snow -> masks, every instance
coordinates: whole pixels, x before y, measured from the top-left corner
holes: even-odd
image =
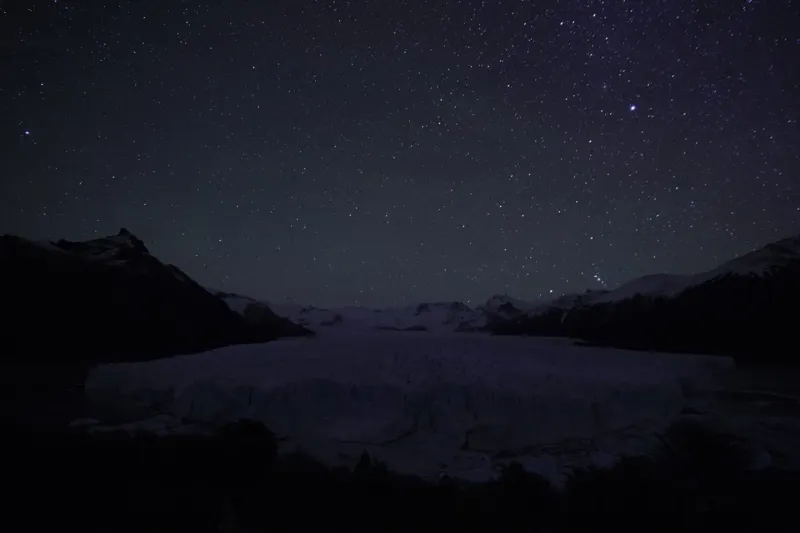
[[[150,254],[143,242],[127,230],[122,229],[118,234],[85,241],[72,242],[68,241],[47,241],[20,239],[29,244],[49,253],[76,257],[83,260],[125,270],[142,275],[152,275],[158,265],[162,265],[179,281],[183,283],[194,283],[191,279],[178,268],[173,265],[163,264]]]
[[[536,304],[526,310],[527,314],[532,316],[554,308],[567,310],[577,305],[588,305],[618,302],[639,295],[655,298],[672,298],[689,288],[719,278],[731,275],[738,276],[764,276],[776,268],[784,267],[793,262],[800,262],[800,235],[776,242],[722,264],[712,270],[692,275],[666,274],[653,274],[634,279],[612,290],[591,292],[580,294],[566,294],[547,302]]]
[[[511,306],[520,311],[528,311],[542,304],[539,302],[532,302],[514,298],[505,293],[501,295],[495,295],[490,298],[483,307],[486,312],[493,313],[503,313],[503,309]]]
[[[112,264],[127,264],[126,260],[118,261],[120,255],[129,250],[136,250],[140,255],[152,257],[142,242],[134,235],[123,229],[116,235],[108,236],[83,242],[71,243],[80,246],[75,250],[71,250],[71,252],[93,261]]]
[[[696,276],[693,284],[698,284],[715,278],[730,275],[748,276],[752,275],[763,276],[768,273],[774,268],[785,266],[792,262],[800,262],[800,235],[775,242],[727,262],[714,269]]]
[[[616,289],[593,296],[588,299],[588,303],[594,304],[621,301],[639,295],[650,297],[671,297],[676,295],[689,286],[692,279],[690,276],[662,274],[654,274],[635,279],[621,286]]]
[[[482,306],[472,309],[459,302],[438,302],[382,309],[358,307],[322,308],[292,304],[266,304],[278,315],[316,331],[323,329],[334,329],[345,332],[385,329],[408,330],[425,330],[431,332],[473,331],[484,327],[491,318],[512,318],[520,313],[533,316],[555,309],[568,310],[576,306],[618,302],[639,295],[655,298],[672,298],[689,288],[726,275],[764,275],[772,269],[800,260],[800,236],[773,243],[723,264],[712,270],[694,275],[654,274],[637,278],[614,289],[563,295],[551,300],[525,301],[503,294],[494,295]],[[246,306],[259,301],[244,296],[221,293],[222,297],[234,311],[243,314]]]
[[[437,302],[382,309],[375,309],[355,306],[332,308],[321,308],[291,304],[267,304],[275,313],[314,330],[333,330],[352,333],[374,330],[422,330],[432,332],[446,332],[455,331],[461,328],[474,328],[485,324],[483,313],[472,309],[458,302]]]
[[[538,339],[430,332],[362,331],[354,335],[327,330],[311,339],[285,339],[261,345],[234,346],[199,354],[140,363],[102,365],[91,371],[85,387],[94,416],[104,422],[127,423],[145,419],[145,429],[193,426],[212,426],[243,417],[260,420],[287,441],[287,446],[299,447],[330,463],[352,461],[365,449],[397,471],[435,477],[444,470],[453,476],[476,480],[492,476],[499,462],[513,457],[544,466],[551,473],[568,464],[583,463],[644,449],[654,430],[672,419],[688,401],[687,394],[710,385],[734,365],[727,358],[660,354],[580,347],[565,339]]]
[[[306,306],[295,304],[275,304],[269,303],[269,307],[278,315],[289,319],[293,322],[306,326],[313,329],[327,325],[334,325],[339,324],[342,317],[342,312],[349,315],[348,326],[352,326],[363,321],[369,311],[365,308],[355,307],[336,309],[319,308],[312,306]]]
[[[31,240],[20,238],[22,240],[28,243],[36,246],[40,248],[49,252],[56,253],[65,254],[66,252],[62,249],[57,246],[51,241]]]
[[[244,315],[245,311],[250,304],[259,304],[258,301],[248,297],[235,294],[224,293],[208,289],[213,294],[217,294],[228,306],[232,310],[240,315]]]

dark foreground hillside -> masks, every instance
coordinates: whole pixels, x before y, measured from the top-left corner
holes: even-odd
[[[435,484],[392,474],[365,455],[353,469],[330,469],[302,455],[278,456],[276,440],[266,428],[250,421],[228,425],[211,437],[189,436],[157,437],[15,429],[6,440],[6,458],[13,458],[4,474],[7,507],[6,523],[24,524],[26,531],[49,527],[87,531],[348,531],[593,531],[769,530],[792,530],[800,472],[746,470],[732,438],[686,424],[672,427],[663,437],[664,448],[651,459],[628,459],[611,470],[576,472],[563,491],[555,491],[546,481],[511,464],[496,483],[460,486],[446,478]]]
[[[729,355],[744,363],[759,364],[800,364],[797,355],[797,326],[800,322],[800,261],[763,276],[725,276],[689,288],[673,298],[654,298],[639,295],[617,302],[577,306],[568,311],[554,309],[533,317],[521,317],[493,325],[495,334],[562,336],[578,338],[594,343],[635,349]]]

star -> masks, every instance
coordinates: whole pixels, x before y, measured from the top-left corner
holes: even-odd
[[[593,2],[593,9],[577,17],[571,2],[554,2],[549,10],[497,11],[490,28],[482,22],[481,1],[423,3],[417,11],[374,12],[359,2],[324,2],[312,10],[257,7],[262,3],[198,3],[189,10],[175,3],[127,2],[123,18],[114,3],[89,2],[85,10],[38,9],[21,16],[0,91],[16,101],[5,108],[0,133],[20,148],[4,169],[0,213],[15,213],[13,232],[28,237],[78,238],[98,231],[110,235],[127,225],[165,260],[194,275],[199,282],[270,301],[325,305],[416,303],[430,299],[483,301],[500,291],[525,300],[611,287],[654,272],[699,272],[760,245],[800,232],[796,104],[800,99],[800,77],[792,55],[800,42],[786,25],[764,23],[797,18],[792,2],[715,2],[696,13],[690,0],[642,5],[633,10],[623,2]],[[40,56],[40,28],[58,23],[59,59],[40,62],[34,72],[26,58]],[[756,39],[759,44],[740,54],[742,43]],[[215,34],[220,20],[225,20],[224,39]],[[112,37],[103,21],[114,21]]]

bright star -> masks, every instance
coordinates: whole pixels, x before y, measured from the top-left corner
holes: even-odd
[[[599,283],[605,287],[607,287],[607,285],[606,283],[599,273],[595,273],[593,276],[594,279]]]
[[[629,108],[631,112],[632,111],[634,111],[638,108],[637,107],[635,104],[631,104]]]
[[[25,130],[24,133],[25,136],[30,135],[30,132],[27,130]]]

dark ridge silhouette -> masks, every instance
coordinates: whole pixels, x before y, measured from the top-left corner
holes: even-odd
[[[577,338],[592,344],[643,350],[687,352],[733,356],[739,362],[750,364],[799,364],[796,327],[800,322],[800,260],[789,259],[771,268],[761,276],[753,274],[746,275],[726,274],[689,287],[672,297],[656,297],[637,294],[622,301],[578,304],[567,310],[553,307],[538,314],[520,316],[491,324],[490,329],[494,334],[517,335],[562,336]]]
[[[2,341],[5,357],[29,360],[84,361],[143,359],[201,351],[236,343],[263,342],[301,331],[286,328],[286,322],[263,308],[244,318],[230,310],[225,303],[195,282],[176,267],[164,264],[150,254],[142,241],[123,228],[118,235],[84,242],[59,241],[49,247],[11,236],[0,237],[2,305],[6,319]]]

